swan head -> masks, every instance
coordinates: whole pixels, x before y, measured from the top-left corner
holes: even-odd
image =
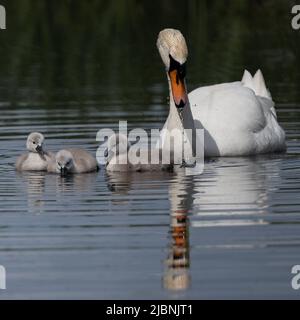
[[[161,31],[158,36],[157,43],[157,47],[167,70],[169,70],[172,62],[171,61],[173,58],[178,64],[183,65],[185,64],[188,56],[188,51],[185,39],[181,32],[179,30],[173,29],[168,28]]]
[[[107,143],[107,147],[104,153],[104,155],[106,159],[106,163],[109,163],[113,156],[116,156],[127,152],[131,146],[130,142],[128,140],[127,136],[119,133],[120,134],[114,134],[109,137]]]
[[[62,175],[63,176],[71,172],[74,166],[74,160],[73,156],[71,152],[67,150],[61,150],[56,154],[55,158],[56,164],[56,171]]]
[[[27,150],[31,152],[36,153],[43,155],[44,155],[43,146],[44,140],[44,136],[40,133],[36,132],[32,132],[34,133],[30,133],[27,139],[26,146]]]
[[[184,37],[179,30],[171,29],[163,29],[159,34],[157,42],[157,47],[159,51],[160,55],[168,73],[170,80],[172,93],[175,104],[177,108],[182,109],[186,105],[188,101],[186,88],[185,83],[186,67],[186,63],[188,55],[188,51],[186,42]]]

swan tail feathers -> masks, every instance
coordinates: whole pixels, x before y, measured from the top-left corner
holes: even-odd
[[[260,69],[259,68],[253,78],[254,90],[256,95],[272,100],[272,97],[268,89],[267,89],[263,74],[262,73]]]
[[[257,96],[259,96],[272,100],[272,97],[268,89],[267,89],[263,74],[262,73],[260,69],[255,73],[254,77],[252,77],[251,73],[247,70],[244,71],[244,73],[243,77],[241,81],[244,86],[253,90]]]
[[[253,78],[251,74],[248,70],[245,70],[241,81],[244,86],[255,91],[254,86]]]
[[[276,115],[275,105],[272,99],[271,93],[270,92],[266,86],[264,78],[262,73],[260,69],[256,72],[256,73],[253,79],[254,82],[255,92],[256,95],[267,99],[265,103],[262,102],[260,103],[263,103],[264,109],[272,113],[276,120],[277,118],[277,113]]]

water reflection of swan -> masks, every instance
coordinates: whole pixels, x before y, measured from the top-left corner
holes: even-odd
[[[265,155],[252,158],[219,158],[205,163],[204,174],[192,177],[184,176],[184,172],[178,172],[169,187],[170,202],[171,206],[170,242],[163,282],[165,288],[173,290],[187,289],[192,281],[189,271],[190,262],[189,247],[189,232],[191,227],[196,237],[201,236],[194,228],[205,227],[234,227],[254,225],[260,226],[270,223],[266,214],[270,212],[274,195],[281,183],[280,168],[282,157],[275,155]],[[239,243],[227,243],[221,242],[214,245],[238,246],[242,244]],[[202,237],[202,242],[198,243],[199,246],[207,246],[211,241],[204,243]],[[187,214],[192,211],[192,215]]]
[[[107,181],[112,191],[116,196],[112,203],[117,205],[121,204],[124,209],[124,203],[130,207],[131,197],[119,197],[135,190],[145,188],[149,193],[153,187],[155,194],[168,192],[170,204],[170,216],[169,239],[167,246],[167,252],[164,262],[164,269],[162,279],[162,284],[165,289],[175,292],[187,290],[191,285],[193,280],[190,271],[191,260],[190,255],[190,231],[193,231],[194,237],[201,237],[196,246],[245,245],[238,243],[230,243],[228,238],[223,238],[220,232],[220,242],[214,243],[215,239],[203,239],[203,235],[196,229],[200,227],[235,227],[253,225],[263,225],[269,223],[266,215],[272,202],[272,194],[281,183],[280,171],[281,159],[278,155],[269,155],[267,156],[257,156],[253,158],[220,158],[206,162],[204,174],[187,177],[184,169],[176,170],[176,173],[162,176],[161,171],[157,177],[153,174],[141,173],[130,174],[118,173],[107,174]]]
[[[176,175],[166,172],[150,172],[139,173],[107,172],[107,182],[109,190],[116,196],[125,195],[135,187],[135,183],[141,190],[144,186],[148,191],[152,189],[157,192],[157,190],[163,191],[164,186],[169,195],[170,203],[170,229],[169,236],[170,242],[167,246],[168,253],[164,263],[165,268],[162,281],[165,289],[177,291],[186,289],[190,286],[189,264],[190,266],[189,247],[189,220],[188,215],[192,205],[193,185],[193,177],[189,176],[185,176],[185,170],[183,168],[176,170]],[[117,197],[111,201],[113,205],[124,205],[129,204],[130,199],[122,197]],[[163,184],[164,180],[168,184]]]
[[[18,173],[18,175],[17,176],[21,178],[26,185],[26,187],[22,189],[26,190],[27,194],[27,203],[28,207],[27,209],[29,213],[38,214],[40,214],[44,212],[44,208],[45,202],[44,198],[45,188],[45,173],[41,172],[29,172],[24,174]]]
[[[113,192],[113,194],[118,195],[122,195],[128,194],[134,184],[138,184],[140,188],[146,188],[150,192],[152,189],[155,190],[159,187],[161,182],[170,180],[169,179],[173,176],[173,172],[163,171],[153,171],[149,172],[106,172],[106,176],[107,186],[109,190]]]
[[[168,185],[169,179],[173,176],[173,172],[161,171],[157,171],[149,172],[151,171],[145,172],[106,172],[106,176],[107,188],[111,191],[114,196],[111,201],[111,205],[125,205],[130,206],[131,200],[132,202],[132,197],[127,196],[130,192],[136,188],[140,191],[144,189],[147,189],[147,194],[151,194],[151,189],[155,195],[159,191],[165,193],[168,189]],[[161,193],[158,194],[160,197]]]
[[[48,202],[53,196],[56,201],[64,197],[66,193],[70,193],[74,196],[74,192],[81,195],[84,193],[94,190],[96,184],[97,174],[95,173],[88,173],[81,175],[69,175],[65,177],[61,177],[60,175],[53,175],[42,172],[30,172],[26,173],[18,173],[17,177],[22,180],[22,186],[25,182],[25,187],[21,187],[27,191],[27,204],[28,202],[27,213],[42,214],[45,210],[47,200]]]
[[[193,177],[185,177],[185,169],[176,170],[176,175],[165,172],[123,173],[113,172],[107,173],[107,179],[108,187],[116,196],[125,195],[137,184],[140,190],[144,185],[148,191],[152,188],[156,191],[162,190],[164,185],[167,189],[170,201],[170,229],[169,236],[170,242],[167,246],[168,253],[164,263],[165,268],[162,281],[165,289],[172,290],[181,290],[186,289],[190,286],[189,264],[190,266],[189,249],[189,221],[188,214],[191,208],[192,203],[193,185],[192,181]],[[130,199],[122,197],[122,198],[117,197],[111,201],[113,205],[124,205],[129,204]],[[164,180],[168,184],[162,184]]]
[[[56,175],[48,175],[49,182],[49,186],[54,189],[55,189],[57,194],[62,194],[62,195],[67,192],[77,192],[82,194],[83,192],[85,193],[94,189],[97,177],[97,173],[93,172],[89,173],[81,174],[68,175],[64,176]]]
[[[175,291],[187,289],[190,285],[191,280],[189,272],[190,262],[189,227],[189,212],[192,208],[193,178],[184,176],[184,171],[177,171],[177,175],[170,184],[169,190],[170,204],[171,208],[170,217],[170,242],[168,250],[168,255],[165,261],[165,269],[163,277],[163,285],[165,289]]]
[[[119,195],[123,194],[127,194],[130,189],[131,182],[132,178],[132,174],[124,172],[107,172],[106,175],[107,186],[109,190],[115,194],[119,194]]]
[[[276,155],[270,155],[251,158],[227,158],[219,159],[206,163],[204,174],[194,178],[195,187],[194,212],[194,217],[192,225],[195,227],[237,225],[256,225],[268,223],[262,214],[267,213],[270,205],[270,191],[274,191],[280,183],[279,169],[280,161]]]

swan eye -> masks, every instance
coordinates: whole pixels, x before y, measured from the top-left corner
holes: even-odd
[[[36,143],[34,140],[33,142],[34,146]]]

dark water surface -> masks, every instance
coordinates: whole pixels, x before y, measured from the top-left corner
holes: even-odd
[[[48,298],[52,299],[75,298],[127,299],[192,298],[300,298],[300,292],[291,288],[291,267],[300,263],[300,33],[290,28],[290,7],[294,1],[243,1],[230,1],[230,7],[220,1],[167,1],[144,4],[134,1],[114,1],[110,4],[103,1],[91,1],[89,6],[82,1],[50,1],[24,1],[7,1],[11,16],[8,30],[0,33],[0,265],[5,266],[7,274],[7,290],[0,290],[0,298]],[[97,173],[64,178],[42,173],[16,173],[13,164],[17,156],[24,150],[26,137],[30,131],[39,131],[46,135],[46,149],[55,151],[63,146],[83,147],[94,153],[97,149],[96,132],[102,128],[117,129],[119,120],[128,120],[128,128],[161,128],[168,113],[166,79],[155,45],[158,30],[167,26],[179,27],[186,35],[190,49],[188,84],[191,89],[203,84],[239,80],[245,67],[253,71],[260,67],[276,102],[279,120],[286,131],[288,148],[286,154],[242,158],[212,159],[206,162],[203,175],[186,176],[184,171],[165,173],[106,174],[103,168]]]

